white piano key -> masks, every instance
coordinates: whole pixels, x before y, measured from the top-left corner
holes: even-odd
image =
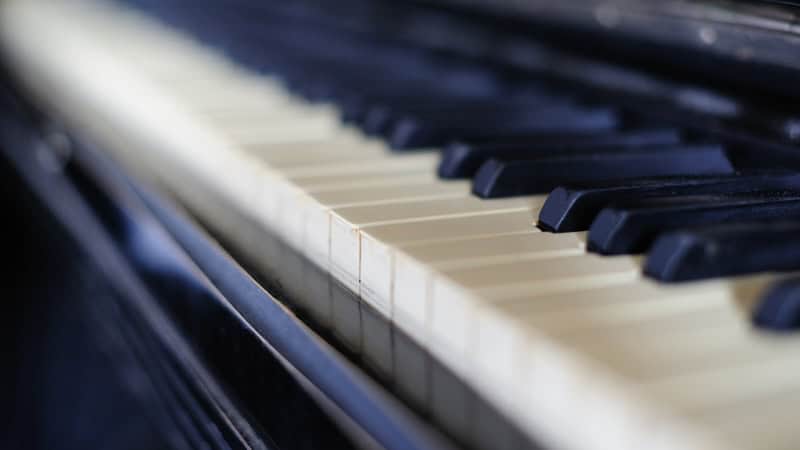
[[[428,314],[428,305],[433,277],[439,270],[476,267],[517,260],[547,259],[561,255],[572,255],[581,254],[585,245],[585,235],[581,233],[547,234],[531,228],[527,231],[493,235],[489,237],[469,238],[437,242],[427,242],[420,244],[400,245],[393,255],[391,307],[390,314],[402,328],[417,335],[426,326]]]
[[[350,289],[334,281],[331,284],[331,325],[333,333],[355,354],[361,354],[363,345],[362,340],[363,334],[361,316],[361,301]]]
[[[465,196],[469,185],[465,183],[457,183],[443,184],[435,182],[406,186],[402,185],[372,186],[365,188],[350,188],[338,190],[318,191],[311,194],[318,204],[308,209],[332,208],[372,203],[376,205],[387,202],[417,199],[421,200],[428,199],[459,197]],[[357,233],[350,240],[344,239],[329,239],[330,244],[330,262],[331,272],[355,292],[359,292],[359,245]],[[324,217],[320,222],[321,226],[319,230],[307,230],[308,233],[323,236],[325,232],[329,230],[331,236],[348,236],[340,231],[340,222],[329,222],[326,231]],[[318,250],[324,251],[324,239],[321,246]],[[296,203],[292,201],[292,207],[296,209]]]
[[[474,330],[476,307],[486,301],[478,292],[489,287],[500,292],[509,285],[519,290],[521,286],[532,292],[560,292],[578,290],[583,286],[600,286],[630,282],[640,276],[640,264],[637,257],[621,257],[607,258],[585,254],[572,256],[562,256],[544,260],[520,261],[444,272],[442,276],[433,280],[430,297],[427,307],[430,316],[427,320],[432,348],[442,347],[447,349],[446,355],[437,353],[437,356],[453,359],[453,363],[462,363],[469,357],[468,351],[473,340],[469,338]]]
[[[331,285],[332,281],[328,273],[322,271],[311,264],[307,264],[304,269],[304,274],[303,283],[307,287],[308,297],[305,299],[299,299],[302,305],[313,319],[320,325],[328,328],[332,327],[333,322],[332,287]]]
[[[525,297],[515,299],[499,298],[491,302],[484,300],[475,311],[473,328],[478,340],[477,349],[474,353],[477,364],[485,370],[491,369],[511,378],[519,368],[519,362],[527,351],[525,329],[536,330],[558,338],[568,330],[578,331],[578,338],[569,341],[569,335],[561,338],[571,348],[580,348],[586,355],[591,354],[590,347],[598,343],[597,347],[613,352],[621,346],[608,341],[608,334],[620,333],[618,326],[626,323],[639,325],[646,330],[649,318],[656,319],[677,314],[679,318],[686,312],[708,309],[706,305],[710,294],[715,294],[726,302],[725,283],[714,282],[690,286],[666,287],[644,280],[637,280],[632,282],[587,288],[581,288],[554,293],[530,291]],[[641,345],[642,333],[630,335],[618,342],[626,347],[643,348],[642,357],[647,359],[648,351]],[[492,351],[501,347],[506,351]]]
[[[473,417],[475,398],[474,394],[463,381],[459,380],[454,372],[449,368],[434,360],[431,365],[430,376],[430,412],[447,431],[457,436],[469,436],[475,417]]]
[[[321,191],[316,191],[308,193],[323,206],[332,207],[340,207],[363,204],[371,202],[378,203],[390,200],[394,201],[420,199],[430,199],[446,197],[458,197],[466,195],[469,187],[467,183],[461,183],[443,184],[435,181],[428,183],[422,183],[408,186],[403,185],[370,186],[366,188],[353,188],[333,189]]]
[[[328,188],[307,192],[290,185],[271,190],[278,209],[274,214],[278,221],[278,228],[287,240],[303,253],[305,249],[305,234],[323,237],[329,230],[323,220],[322,228],[318,230],[309,229],[314,223],[307,225],[306,220],[308,216],[314,218],[314,213],[321,209],[325,210],[339,206],[373,203],[377,204],[382,202],[418,198],[422,199],[463,195],[467,187],[465,183],[455,184],[444,187],[434,182],[429,183],[421,183],[409,186],[395,184],[361,187]],[[357,292],[357,279],[353,280],[342,280],[352,287]]]
[[[379,173],[355,173],[302,176],[290,178],[292,184],[310,192],[342,188],[351,188],[390,185],[410,185],[431,183],[436,180],[436,175],[429,170],[421,170],[417,167],[412,167],[406,170],[394,170],[390,172]]]
[[[505,400],[510,404],[506,410],[519,412],[512,416],[524,430],[530,430],[541,439],[566,447],[583,448],[596,448],[601,441],[602,447],[615,448],[702,449],[723,448],[707,436],[673,420],[671,416],[645,404],[643,398],[628,391],[619,391],[619,379],[601,368],[581,358],[575,358],[575,353],[570,349],[558,346],[534,332],[530,335],[524,359],[520,363],[520,378],[516,383],[504,385],[513,387],[496,393],[501,401]],[[491,392],[491,386],[495,382],[490,373],[485,379],[473,381],[484,392]],[[557,430],[581,430],[575,435],[560,434]]]
[[[361,304],[361,313],[362,335],[361,339],[362,345],[362,357],[365,363],[379,374],[385,382],[393,382],[395,378],[394,373],[394,352],[392,324],[384,315],[376,311],[364,303]]]
[[[797,405],[800,400],[800,391],[787,392],[734,408],[726,409],[707,414],[699,415],[695,419],[711,429],[713,433],[727,440],[738,443],[744,448],[766,450],[789,450],[797,448]]]
[[[424,152],[419,154],[396,156],[387,154],[386,158],[377,159],[366,164],[356,161],[346,161],[323,164],[313,164],[281,170],[281,174],[290,180],[301,178],[334,175],[341,176],[351,174],[371,174],[369,175],[404,173],[417,170],[421,172],[434,170],[438,161],[438,154]]]
[[[394,385],[412,405],[422,412],[428,412],[430,408],[430,398],[431,356],[416,342],[403,333],[393,333],[393,363]]]
[[[389,258],[365,253],[375,247],[362,248],[360,244],[360,232],[378,226],[397,225],[408,223],[423,225],[429,220],[453,218],[471,219],[479,215],[530,211],[530,200],[526,199],[503,200],[495,202],[484,202],[470,195],[464,195],[459,197],[390,202],[381,204],[335,208],[330,211],[330,236],[331,248],[336,248],[333,258],[338,263],[349,260],[354,273],[359,273],[360,285],[360,293],[368,302],[388,315],[390,306],[389,301],[391,293],[390,282],[391,267],[380,263],[390,263]],[[416,235],[409,233],[408,239],[416,238]],[[383,244],[394,244],[389,241],[383,240]],[[384,282],[375,283],[375,279],[382,279]],[[355,263],[359,264],[360,268],[356,267]]]
[[[305,213],[304,235],[305,251],[306,255],[321,267],[328,269],[331,263],[331,212],[336,206],[321,206],[317,208],[308,208]],[[364,175],[341,177],[327,177],[326,183],[330,183],[336,178],[342,178],[341,184],[326,184],[322,186],[314,186],[307,188],[311,193],[341,188],[348,189],[360,188],[365,189],[393,186],[426,185],[434,181],[429,172],[422,174],[413,172],[409,174],[385,176]],[[371,208],[378,207],[382,205],[395,203],[395,200],[388,199],[384,202],[367,201],[364,207]],[[401,202],[409,200],[398,200]]]
[[[385,150],[379,146],[355,146],[351,143],[347,142],[338,143],[325,141],[312,143],[303,142],[299,143],[285,143],[278,145],[254,145],[247,149],[258,159],[266,163],[271,167],[278,170],[288,168],[313,164],[317,165],[341,161],[367,161],[386,157]]]
[[[351,255],[356,251],[360,251],[360,267],[353,264],[349,269],[361,280],[362,286],[369,293],[369,297],[379,308],[391,314],[391,304],[393,268],[393,249],[397,246],[407,245],[413,243],[430,243],[474,237],[486,237],[503,234],[533,230],[532,217],[539,201],[537,198],[527,198],[531,205],[518,209],[504,210],[486,214],[440,218],[363,226],[356,235],[352,227],[344,226],[341,234],[349,233],[354,243],[350,245]],[[332,257],[337,256],[332,247]],[[355,258],[351,257],[351,261],[356,262]],[[337,232],[332,227],[332,233]]]
[[[718,312],[707,314],[698,314],[698,319],[707,318],[705,323],[676,324],[676,329],[665,329],[660,337],[652,334],[605,340],[599,339],[594,341],[582,340],[574,345],[584,354],[611,367],[628,379],[648,382],[666,377],[700,371],[713,367],[732,367],[769,359],[789,347],[796,347],[797,343],[793,341],[787,346],[785,341],[762,336],[747,327],[747,317],[728,317]],[[742,322],[737,327],[736,320]]]
[[[777,357],[738,366],[717,368],[712,368],[702,373],[694,372],[684,375],[677,375],[640,386],[647,394],[665,402],[673,408],[684,413],[708,411],[713,409],[732,408],[748,402],[799,389],[797,371],[800,364],[797,345],[791,351],[787,351]]]
[[[233,128],[225,128],[221,130],[226,136],[238,142],[248,145],[280,143],[291,143],[313,141],[350,135],[348,131],[343,131],[333,119],[326,116],[319,116],[315,117],[305,117],[301,119],[290,117],[269,125],[250,124]]]

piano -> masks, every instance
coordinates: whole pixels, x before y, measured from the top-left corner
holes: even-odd
[[[41,394],[29,396],[10,384],[17,416],[3,438],[9,448],[129,448],[642,449],[797,449],[800,384],[800,135],[799,88],[800,4],[789,1],[413,1],[7,0],[0,5],[0,148],[13,232],[28,248],[18,264],[25,269],[27,321],[7,320],[24,342],[43,341],[33,363],[22,346],[17,383]],[[92,378],[95,356],[111,365],[110,375]],[[69,329],[84,323],[80,344],[66,345]]]

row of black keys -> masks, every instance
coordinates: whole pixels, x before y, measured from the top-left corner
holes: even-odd
[[[249,36],[263,46],[234,40],[233,56],[282,77],[291,91],[309,100],[333,103],[340,109],[343,121],[358,127],[367,135],[384,138],[397,152],[425,148],[443,148],[439,174],[443,178],[473,178],[473,193],[488,198],[550,193],[539,218],[539,226],[548,232],[588,231],[588,250],[604,254],[649,253],[645,273],[662,281],[681,281],[768,271],[800,270],[800,174],[781,172],[758,172],[735,166],[722,146],[658,123],[654,123],[611,104],[543,82],[492,70],[465,60],[407,47],[394,42],[362,40],[318,30],[305,30],[304,39],[296,40],[292,29],[285,36],[278,25],[259,37]],[[769,294],[756,315],[757,324],[783,330],[800,324],[800,281],[781,284]]]

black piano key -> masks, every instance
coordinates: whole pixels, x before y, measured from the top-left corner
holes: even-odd
[[[593,252],[610,255],[617,254],[640,253],[646,250],[659,234],[685,228],[706,226],[727,223],[774,220],[783,218],[800,216],[800,194],[773,193],[751,196],[697,196],[658,198],[646,199],[632,204],[607,208],[601,211],[589,229],[587,248]]]
[[[553,100],[536,104],[530,102],[518,101],[502,96],[467,96],[445,95],[441,93],[430,92],[399,99],[375,98],[367,106],[362,119],[358,124],[364,132],[374,135],[389,135],[393,126],[405,119],[422,120],[433,120],[440,124],[456,120],[461,122],[474,121],[496,115],[504,117],[512,117],[516,114],[526,115],[535,108],[541,109],[554,104]]]
[[[594,108],[588,109],[556,108],[556,110],[538,110],[529,116],[493,117],[468,117],[465,121],[444,117],[424,120],[411,117],[400,120],[392,126],[388,138],[391,147],[396,150],[400,150],[427,147],[439,147],[453,140],[468,140],[472,138],[502,137],[506,136],[527,135],[534,133],[556,133],[579,132],[587,130],[609,130],[619,126],[620,116],[614,108]]]
[[[442,154],[442,158],[438,168],[438,176],[451,179],[472,177],[484,162],[492,158],[510,160],[524,160],[528,158],[568,151],[594,151],[606,149],[677,145],[681,140],[681,130],[671,128],[622,132],[610,132],[576,134],[527,136],[525,140],[512,139],[511,142],[496,141],[492,143],[464,143],[458,142],[447,145]]]
[[[670,177],[620,180],[586,186],[558,187],[550,193],[540,212],[538,226],[545,231],[558,232],[569,232],[587,230],[594,219],[603,208],[613,203],[627,201],[646,197],[711,194],[719,195],[739,193],[788,190],[800,193],[800,174],[792,172],[773,172],[742,175],[709,176],[693,177]]]
[[[662,281],[685,281],[771,271],[790,270],[800,269],[800,221],[798,222],[766,223],[762,222],[726,224],[697,230],[684,230],[662,235],[654,242],[648,256],[644,271],[647,275]]]
[[[441,126],[456,119],[460,124],[488,122],[487,117],[493,121],[504,120],[522,121],[527,120],[537,120],[546,108],[560,108],[571,111],[576,108],[567,98],[555,98],[551,96],[539,96],[535,98],[499,97],[458,96],[444,97],[433,93],[426,98],[413,97],[390,102],[379,100],[367,107],[359,124],[364,132],[369,135],[390,135],[393,127],[405,120],[432,121]]]
[[[584,183],[642,177],[708,175],[731,174],[735,170],[719,145],[699,145],[691,146],[639,149],[597,153],[552,155],[521,161],[492,159],[483,164],[476,174],[472,187],[473,193],[482,198],[494,198],[547,193],[559,185],[574,183]]]
[[[800,328],[800,278],[791,278],[780,282],[773,285],[761,299],[754,309],[752,318],[753,322],[757,327],[773,331],[782,332],[793,331]]]

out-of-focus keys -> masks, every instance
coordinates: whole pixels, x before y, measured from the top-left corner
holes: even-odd
[[[576,109],[565,99],[557,99],[538,95],[531,100],[524,94],[519,97],[510,95],[496,96],[487,98],[477,97],[456,97],[452,98],[431,96],[426,98],[414,97],[410,98],[404,97],[392,99],[376,99],[375,103],[367,107],[363,118],[358,124],[367,135],[376,136],[390,136],[393,128],[404,120],[426,120],[440,125],[457,118],[460,123],[511,120],[522,122],[527,120],[536,121],[545,113],[559,114]]]
[[[662,281],[684,281],[770,271],[800,270],[800,222],[777,223],[755,222],[739,224],[725,224],[693,231],[688,230],[665,234],[657,239],[650,250],[644,270],[647,275]]]
[[[780,331],[793,331],[800,328],[800,278],[791,278],[780,282],[771,287],[760,301],[753,313],[753,322],[758,326],[767,330]]]
[[[602,133],[576,133],[560,135],[549,135],[545,134],[528,136],[523,139],[510,139],[484,143],[478,142],[456,142],[445,147],[437,172],[442,178],[471,178],[485,161],[490,159],[521,160],[547,155],[556,155],[562,152],[572,152],[581,151],[586,152],[618,149],[623,148],[640,148],[675,145],[681,141],[680,132],[675,129],[655,129],[624,132]]]
[[[568,108],[564,110],[542,111],[529,118],[519,118],[513,117],[508,120],[490,117],[462,120],[452,118],[432,120],[410,118],[399,121],[393,126],[388,139],[392,148],[401,149],[420,147],[441,146],[454,139],[487,138],[497,138],[506,136],[527,135],[534,133],[560,133],[608,130],[618,126],[619,119],[615,110],[607,108],[582,109],[572,110]]]

